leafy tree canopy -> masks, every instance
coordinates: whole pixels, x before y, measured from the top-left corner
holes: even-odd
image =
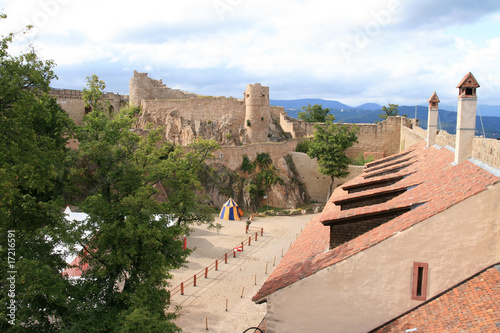
[[[383,106],[380,110],[384,112],[383,113],[378,115],[382,120],[384,120],[391,116],[398,116],[399,114],[398,107],[400,106],[397,104],[390,104],[389,102],[388,106]]]
[[[79,150],[74,152],[71,179],[75,192],[84,198],[79,207],[90,216],[86,224],[73,223],[73,228],[79,231],[82,236],[80,244],[84,249],[84,261],[88,263],[90,268],[78,285],[84,296],[78,306],[80,319],[76,325],[82,331],[98,322],[104,330],[141,328],[148,327],[150,332],[171,332],[179,330],[169,320],[175,317],[175,313],[165,313],[169,297],[166,279],[170,277],[169,271],[183,265],[189,252],[182,250],[181,235],[189,233],[191,223],[205,223],[215,227],[208,198],[198,194],[201,187],[198,175],[204,168],[206,160],[218,146],[211,140],[198,140],[187,149],[163,142],[160,129],[150,129],[148,136],[139,136],[132,129],[137,109],[124,109],[112,120],[97,108],[84,118],[84,125],[78,128],[76,137],[79,142]],[[89,80],[90,92],[95,84],[98,80]],[[93,293],[84,292],[92,289]]]
[[[357,135],[359,128],[355,125],[347,125],[339,123],[334,123],[334,116],[328,116],[325,125],[315,125],[314,138],[309,147],[308,154],[311,158],[317,158],[319,167],[318,170],[321,174],[332,177],[329,187],[328,199],[331,195],[334,178],[343,178],[349,175],[348,166],[350,161],[345,152],[350,146],[357,142]]]
[[[54,318],[60,318],[60,314],[68,311],[68,292],[73,290],[72,284],[60,274],[65,265],[64,255],[53,251],[60,244],[70,242],[71,232],[64,220],[62,213],[63,201],[62,196],[67,175],[66,160],[67,152],[66,141],[73,123],[49,94],[51,80],[55,78],[52,61],[40,60],[32,48],[16,56],[9,53],[9,47],[17,35],[11,33],[0,38],[0,186],[2,190],[0,197],[0,256],[2,260],[0,266],[0,324],[0,331],[21,332],[25,331],[50,332],[58,330],[61,324]],[[15,300],[16,309],[13,316],[6,306]],[[7,278],[15,278],[15,289],[13,293]],[[7,17],[0,14],[0,22]]]
[[[300,121],[301,120],[308,122],[324,122],[326,121],[326,117],[328,114],[330,110],[330,108],[324,108],[323,110],[322,105],[320,105],[316,104],[312,106],[308,103],[308,105],[306,106],[302,106],[301,109],[302,111],[298,113],[298,117]]]

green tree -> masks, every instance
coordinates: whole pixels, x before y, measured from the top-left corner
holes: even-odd
[[[92,74],[91,76],[87,77],[87,87],[82,89],[82,97],[85,103],[85,107],[93,110],[97,110],[103,112],[107,109],[108,104],[107,106],[106,102],[102,100],[104,94],[104,90],[106,86],[105,82],[99,78],[96,74]]]
[[[175,317],[175,313],[166,313],[169,294],[166,288],[170,270],[181,267],[185,262],[189,251],[182,250],[181,236],[188,233],[191,223],[207,223],[213,227],[213,214],[208,199],[199,194],[201,186],[198,176],[205,166],[205,161],[218,146],[213,141],[199,140],[186,149],[163,142],[160,129],[150,129],[149,134],[143,137],[135,133],[132,128],[138,109],[123,109],[115,118],[111,119],[97,109],[85,116],[83,125],[78,128],[76,137],[79,142],[79,150],[74,152],[71,179],[76,193],[83,199],[79,207],[90,216],[85,224],[72,223],[72,227],[82,235],[80,243],[84,250],[83,260],[88,263],[90,268],[76,285],[81,295],[74,301],[75,317],[70,320],[74,331],[85,332],[90,328],[97,332],[142,330],[152,332],[174,332],[179,330],[170,320]],[[95,80],[89,80],[90,91]]]
[[[397,104],[391,104],[389,103],[387,107],[385,106],[384,105],[381,109],[384,113],[377,115],[383,120],[384,120],[391,116],[398,116],[399,114],[398,107],[400,106]]]
[[[272,163],[272,159],[268,153],[259,153],[249,169],[245,171],[249,172],[249,176],[246,180],[244,190],[249,194],[249,204],[253,210],[257,210],[259,203],[266,194],[269,187],[275,184],[283,184],[283,179],[279,177],[277,169]],[[248,162],[248,157],[244,156],[244,164]]]
[[[322,105],[320,105],[316,104],[312,106],[308,103],[308,105],[306,106],[302,106],[301,109],[302,110],[298,115],[299,120],[302,120],[308,122],[324,122],[326,121],[326,117],[328,114],[330,110],[330,108],[324,108],[323,110]]]
[[[65,252],[60,253],[53,251],[62,243],[71,243],[72,232],[65,223],[62,212],[63,202],[62,196],[66,177],[67,136],[73,124],[49,93],[51,80],[56,77],[53,71],[54,62],[40,60],[33,48],[16,56],[9,53],[9,47],[16,36],[12,33],[0,38],[0,186],[2,190],[0,197],[0,280],[0,331],[25,332],[53,332],[61,328],[61,318],[69,311],[68,296],[74,289],[70,282],[60,274],[66,263],[64,259]],[[7,17],[0,13],[0,21]],[[16,309],[7,309],[12,303]]]
[[[324,127],[318,124],[314,126],[314,138],[309,147],[308,155],[312,158],[317,158],[319,167],[318,170],[321,174],[326,175],[331,177],[327,199],[331,196],[334,179],[346,177],[349,174],[348,167],[350,160],[346,155],[345,151],[355,143],[357,142],[357,135],[359,128],[355,125],[350,126],[343,124],[334,122],[335,117],[329,116]]]

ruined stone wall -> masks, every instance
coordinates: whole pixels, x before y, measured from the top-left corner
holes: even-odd
[[[135,126],[139,129],[145,129],[149,123],[156,127],[164,127],[166,140],[175,144],[186,146],[199,137],[207,139],[212,139],[220,144],[227,145],[235,145],[241,143],[241,137],[245,136],[242,127],[245,117],[245,109],[242,101],[234,98],[226,98],[208,97],[204,98],[198,98],[174,100],[142,100],[142,114],[139,116]]]
[[[271,143],[273,142],[251,144],[242,146],[224,146],[215,152],[215,158],[208,162],[213,163],[221,163],[228,167],[231,171],[236,171],[240,169],[243,160],[243,156],[246,155],[252,162],[257,156],[257,154],[264,153],[268,153],[275,164],[276,164],[279,159],[293,151],[295,151],[297,145],[300,140],[289,140],[289,141],[278,143]]]
[[[315,123],[306,122],[302,120],[295,119],[290,117],[284,111],[280,113],[280,124],[283,130],[291,134],[292,138],[298,138],[311,136],[313,133],[313,127]]]
[[[141,106],[141,100],[151,100],[158,99],[162,100],[169,99],[181,99],[198,97],[198,95],[167,87],[161,80],[156,80],[149,78],[147,73],[140,73],[134,70],[134,74],[129,83],[130,105]]]
[[[475,137],[473,140],[472,151],[472,158],[476,159],[489,165],[497,169],[500,169],[500,140]],[[443,130],[438,133],[436,140],[436,144],[442,147],[450,146],[454,148],[456,143],[456,135],[450,134]]]
[[[52,89],[49,94],[56,98],[58,103],[63,110],[67,112],[70,118],[72,118],[77,125],[83,124],[83,118],[86,113],[90,111],[85,109],[85,103],[82,98],[82,91],[78,90],[62,89]],[[113,115],[118,113],[121,108],[125,107],[128,101],[128,95],[123,95],[112,93],[104,93],[103,99],[109,102],[109,114]]]

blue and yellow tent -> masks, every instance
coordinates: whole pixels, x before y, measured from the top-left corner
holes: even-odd
[[[223,206],[220,213],[219,218],[226,220],[240,220],[240,219],[243,214],[243,212],[238,206],[232,198],[231,198],[227,200],[227,201]]]

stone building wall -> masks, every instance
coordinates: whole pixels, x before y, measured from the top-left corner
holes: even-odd
[[[69,117],[73,119],[77,125],[83,124],[83,118],[90,110],[85,110],[85,103],[82,98],[82,91],[78,90],[62,89],[52,89],[49,94],[56,98],[58,103],[62,108],[62,109],[68,113]],[[109,108],[108,112],[112,115],[118,113],[121,108],[125,107],[128,101],[128,95],[122,95],[108,92],[103,94],[103,99],[109,102]]]

